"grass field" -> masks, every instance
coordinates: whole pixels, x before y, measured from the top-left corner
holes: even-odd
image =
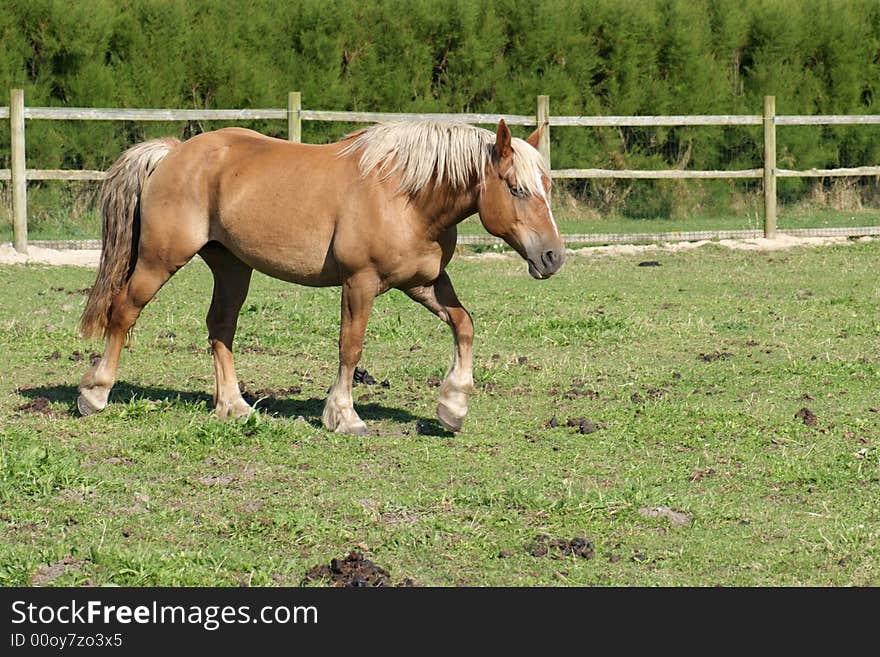
[[[338,290],[302,289],[257,275],[241,318],[237,347],[239,376],[263,412],[243,423],[211,417],[212,370],[203,321],[210,296],[210,273],[200,261],[180,271],[146,310],[122,359],[120,379],[105,413],[83,419],[74,415],[77,382],[100,345],[77,338],[76,326],[92,271],[32,266],[0,266],[0,526],[0,585],[299,585],[308,569],[356,549],[390,572],[392,585],[410,578],[415,585],[800,586],[880,585],[880,241],[773,253],[735,252],[714,246],[639,256],[574,255],[559,274],[545,283],[531,280],[519,259],[458,257],[449,268],[460,296],[476,320],[475,393],[462,434],[447,434],[433,418],[438,390],[433,384],[450,363],[452,347],[447,327],[396,291],[376,300],[361,366],[391,387],[357,385],[354,400],[373,433],[365,438],[334,435],[319,428],[322,399],[336,371]],[[577,537],[593,544],[578,554],[558,548]]]

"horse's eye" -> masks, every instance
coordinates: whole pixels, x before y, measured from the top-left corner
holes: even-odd
[[[508,188],[510,192],[514,197],[521,198],[525,198],[527,195],[525,189],[519,186],[513,186],[508,183]]]

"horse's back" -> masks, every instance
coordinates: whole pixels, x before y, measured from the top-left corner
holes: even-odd
[[[338,285],[338,270],[330,253],[337,213],[333,206],[334,195],[328,193],[328,182],[339,179],[338,169],[345,164],[337,159],[334,147],[296,144],[267,136],[245,128],[226,128],[192,137],[170,153],[148,182],[142,198],[144,227],[147,232],[175,234],[186,243],[217,241],[250,266],[272,276],[309,285]]]

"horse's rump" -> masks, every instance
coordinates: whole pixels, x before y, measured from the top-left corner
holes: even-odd
[[[90,290],[86,306],[81,321],[81,332],[85,338],[106,334],[112,300],[121,289],[132,272],[136,261],[140,222],[140,194],[146,180],[173,148],[180,144],[179,140],[172,138],[162,138],[141,143],[126,150],[108,171],[102,185],[99,202],[102,216],[102,252],[96,281]]]

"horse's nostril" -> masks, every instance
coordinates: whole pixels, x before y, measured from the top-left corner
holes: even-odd
[[[557,257],[554,251],[551,250],[544,253],[541,258],[543,263],[545,267],[550,266],[555,263]]]

